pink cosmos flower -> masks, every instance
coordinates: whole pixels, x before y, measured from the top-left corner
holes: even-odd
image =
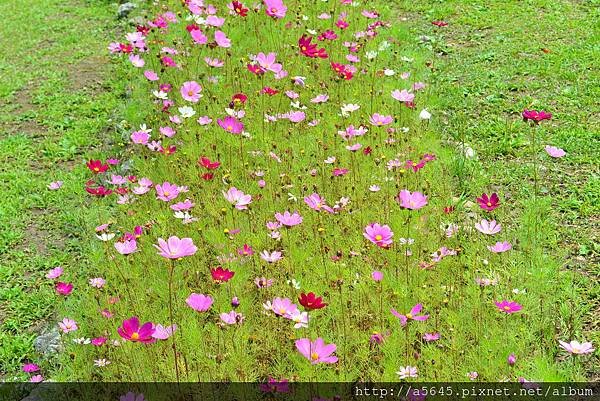
[[[379,271],[373,271],[371,277],[372,275],[372,278],[375,282],[379,282],[383,280],[384,275],[383,272]]]
[[[338,361],[337,357],[331,355],[338,349],[334,343],[326,345],[323,339],[319,337],[313,343],[307,338],[303,338],[296,341],[295,345],[298,351],[313,364],[324,363],[335,363]]]
[[[160,324],[157,324],[154,328],[155,331],[152,335],[153,338],[160,340],[165,340],[171,337],[173,334],[177,329],[177,325],[173,325],[165,327]]]
[[[240,313],[238,313],[232,310],[228,313],[221,313],[219,316],[222,322],[228,325],[240,324],[244,321],[244,316]]]
[[[435,333],[425,333],[423,336],[423,340],[427,342],[431,342],[439,340],[440,336],[441,335],[437,332],[433,332]]]
[[[181,95],[184,100],[189,101],[193,103],[197,103],[200,100],[201,96],[202,87],[195,81],[188,81],[184,82],[180,90]]]
[[[179,202],[174,204],[170,206],[171,209],[175,211],[185,211],[190,209],[196,205],[191,201],[192,200],[187,199],[183,202]]]
[[[270,253],[266,250],[264,250],[264,251],[260,253],[260,258],[264,260],[269,263],[274,263],[282,259],[282,253],[278,251],[274,251]]]
[[[134,316],[129,319],[123,321],[122,326],[117,329],[118,334],[124,339],[130,341],[135,342],[148,343],[152,343],[157,340],[151,336],[156,332],[154,326],[152,322],[147,322],[140,326],[140,323],[138,317]]]
[[[47,186],[49,190],[57,190],[61,188],[63,184],[63,181],[54,181],[56,182],[52,182]]]
[[[264,308],[273,312],[278,316],[287,316],[295,314],[298,310],[297,305],[292,302],[289,298],[282,298],[276,297],[272,303],[268,302],[263,305]]]
[[[289,211],[285,211],[282,215],[282,213],[275,213],[275,217],[278,222],[287,227],[292,227],[298,225],[302,223],[303,219],[299,213],[295,211],[292,215]]]
[[[265,70],[270,71],[274,73],[279,73],[282,69],[282,65],[276,62],[276,53],[272,52],[266,55],[260,51],[256,57],[256,62]]]
[[[204,312],[208,310],[213,303],[212,297],[202,294],[192,293],[186,300],[187,305],[191,308],[199,312]]]
[[[282,0],[264,0],[265,10],[266,14],[271,17],[278,18],[284,18],[287,12],[287,8],[284,4]]]
[[[387,125],[393,122],[393,118],[392,116],[388,116],[377,114],[379,113],[374,113],[370,118],[370,122],[372,125],[379,126]]]
[[[228,116],[223,119],[218,119],[217,121],[220,127],[224,129],[226,131],[233,134],[239,134],[243,131],[244,127],[244,125],[239,121],[235,118],[230,116]]]
[[[564,150],[554,146],[546,145],[545,150],[548,154],[550,156],[554,158],[560,158],[565,157],[566,153]]]
[[[147,70],[145,71],[144,72],[144,76],[150,81],[155,81],[159,80],[159,76],[153,71],[151,70]]]
[[[79,328],[78,327],[77,323],[73,320],[65,317],[62,321],[58,323],[59,327],[62,331],[65,334],[70,332],[75,331]]]
[[[372,223],[365,227],[365,231],[363,232],[363,236],[370,241],[378,246],[382,248],[386,248],[390,246],[393,242],[392,238],[394,234],[389,226],[385,225],[381,225],[377,223]]]
[[[118,252],[123,255],[128,255],[133,253],[137,251],[138,250],[137,246],[137,242],[135,240],[131,239],[131,240],[120,241],[114,242],[114,246],[117,251]]]
[[[244,244],[242,248],[238,249],[238,254],[242,256],[251,256],[254,254],[254,250],[253,249],[250,245],[246,244]]]
[[[163,238],[158,238],[158,245],[154,244],[153,246],[159,251],[158,253],[159,255],[169,259],[178,259],[183,257],[190,256],[195,254],[198,248],[194,244],[191,238],[183,238],[181,239],[176,236],[170,236],[166,242]]]
[[[195,29],[190,32],[190,34],[195,44],[202,45],[207,43],[208,39],[204,33],[199,29]]]
[[[50,270],[46,275],[46,278],[51,279],[55,279],[59,277],[63,274],[63,268],[59,266]]]
[[[522,310],[522,305],[512,301],[502,300],[504,301],[499,302],[495,302],[495,304],[500,311],[509,314],[511,314],[519,311]]]
[[[334,213],[334,211],[331,207],[327,206],[324,199],[320,197],[319,193],[314,193],[304,198],[304,202],[312,209],[318,211],[324,210],[330,213]]]
[[[232,186],[227,192],[223,191],[221,192],[227,201],[234,205],[236,209],[240,210],[244,210],[248,209],[248,205],[253,201],[251,195],[245,194],[240,190]]]
[[[480,232],[484,234],[491,235],[495,234],[501,231],[501,225],[497,224],[495,220],[489,221],[482,219],[481,222],[475,224],[475,228]]]
[[[591,353],[595,350],[591,342],[584,342],[580,343],[574,340],[569,343],[565,342],[559,340],[560,346],[567,351],[572,354],[578,355]]]
[[[147,145],[151,135],[146,132],[142,131],[136,131],[131,134],[130,138],[132,142],[136,144]]]
[[[29,379],[29,382],[34,383],[39,383],[44,381],[44,377],[43,376],[38,374],[33,376]]]
[[[178,186],[165,181],[162,185],[160,184],[156,185],[155,187],[157,195],[157,199],[159,199],[166,202],[170,201],[174,199],[178,196],[180,191]]]
[[[487,247],[490,251],[496,253],[500,253],[505,252],[511,249],[512,249],[512,245],[508,242],[506,241],[502,241],[504,242],[497,242],[496,244]]]
[[[395,316],[400,319],[401,326],[405,326],[409,320],[424,321],[428,319],[430,315],[419,315],[422,309],[422,304],[418,303],[410,311],[410,312],[405,315],[401,314],[392,308],[391,313]]]
[[[223,31],[217,30],[215,33],[214,38],[215,36],[215,41],[219,47],[226,48],[227,48],[231,47],[231,40],[227,38],[227,37]]]
[[[402,91],[398,90],[394,90],[391,95],[395,100],[402,102],[413,102],[415,97],[416,96],[412,93],[408,92],[407,90],[403,89]]]
[[[129,392],[124,395],[120,396],[119,401],[146,401],[143,394],[136,394],[132,392]]]
[[[427,197],[421,193],[416,191],[412,193],[407,190],[401,190],[396,199],[402,208],[406,208],[412,210],[417,210],[427,205]]]

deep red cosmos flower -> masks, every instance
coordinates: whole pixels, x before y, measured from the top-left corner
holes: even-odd
[[[108,189],[103,186],[99,186],[95,188],[88,186],[86,186],[85,190],[92,195],[97,196],[103,197],[112,194],[113,191],[110,189]]]
[[[233,11],[238,15],[243,16],[241,17],[246,17],[249,10],[246,8],[245,8],[243,4],[237,1],[233,1],[232,4]]]
[[[218,268],[211,269],[211,275],[213,280],[218,283],[223,283],[228,281],[233,277],[235,273],[232,271],[225,269],[224,269],[220,266],[216,267]]]
[[[443,27],[448,26],[448,22],[443,21],[439,20],[435,20],[437,21],[432,21],[432,24],[439,27]]]
[[[309,294],[301,293],[298,297],[300,304],[308,310],[312,310],[324,308],[327,304],[322,302],[322,297],[318,297],[312,292],[307,293]]]
[[[89,169],[95,174],[102,173],[108,170],[109,167],[108,164],[103,164],[102,161],[98,160],[89,160],[87,164],[86,164]]]
[[[544,120],[548,120],[552,118],[552,114],[544,111],[529,110],[525,109],[522,113],[522,118],[523,116],[524,121],[533,121],[537,123],[538,123]]]
[[[492,211],[498,207],[499,207],[499,198],[497,194],[498,193],[493,193],[490,195],[483,193],[477,200],[481,208],[487,211]]]
[[[327,58],[328,56],[324,48],[317,49],[317,44],[311,44],[312,38],[313,37],[304,35],[299,39],[298,44],[300,49],[300,53],[307,57],[314,58]]]
[[[198,162],[199,165],[209,170],[213,170],[217,169],[220,165],[220,161],[213,161],[215,162],[210,161],[210,159],[204,156],[202,156]]]
[[[244,93],[237,93],[232,96],[232,100],[229,105],[230,108],[234,108],[237,106],[244,105],[246,102],[248,98]]]

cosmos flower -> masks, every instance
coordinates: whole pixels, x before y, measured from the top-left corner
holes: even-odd
[[[223,269],[220,265],[215,268],[211,269],[211,276],[213,280],[214,281],[218,283],[223,283],[229,281],[235,274],[236,273],[227,269]]]
[[[228,202],[235,206],[236,209],[240,210],[244,210],[248,209],[248,205],[252,202],[252,196],[244,193],[240,190],[232,186],[227,192],[223,191],[222,192],[223,195]]]
[[[522,310],[522,305],[519,304],[513,301],[510,301],[504,300],[499,302],[495,302],[495,304],[500,311],[509,314],[511,314],[519,311]]]
[[[213,305],[213,300],[210,296],[202,294],[192,293],[186,300],[186,304],[191,308],[199,312],[204,312],[208,310]]]
[[[591,342],[585,342],[579,343],[578,341],[574,340],[569,343],[558,340],[561,347],[570,353],[576,355],[587,354],[591,353],[595,350]]]
[[[221,321],[226,324],[229,325],[240,324],[244,321],[244,316],[240,313],[238,313],[232,310],[228,313],[221,313],[219,316]]]
[[[480,207],[484,210],[488,211],[492,211],[499,207],[499,198],[496,192],[489,195],[485,193],[484,192],[481,196],[476,199]]]
[[[156,198],[166,202],[170,201],[174,199],[178,196],[180,191],[178,186],[165,181],[163,184],[159,184],[155,186],[155,189],[157,194]]]
[[[223,119],[218,119],[217,121],[218,125],[226,131],[233,134],[239,134],[243,132],[244,126],[242,123],[235,118],[231,116],[228,116]]]
[[[545,147],[545,151],[546,151],[548,155],[554,158],[561,158],[565,156],[566,156],[566,152],[562,149],[553,146],[547,145]]]
[[[392,308],[391,313],[395,316],[400,319],[401,326],[406,326],[409,320],[424,321],[428,319],[430,315],[420,315],[422,308],[422,304],[418,303],[410,311],[410,312],[405,315],[401,314]]]
[[[401,190],[399,194],[397,195],[396,199],[400,206],[400,207],[412,210],[417,210],[427,205],[427,197],[421,193],[416,191],[412,193],[407,190]]]
[[[78,328],[76,321],[66,317],[58,324],[63,333],[68,333],[74,331],[76,331]]]
[[[196,103],[200,100],[201,96],[202,87],[198,83],[194,81],[188,81],[184,82],[180,90],[182,98],[187,101],[194,103]]]
[[[138,250],[137,246],[137,242],[133,239],[129,240],[121,241],[114,242],[114,246],[117,251],[118,252],[123,255],[128,255],[133,253],[137,251]]]
[[[307,338],[296,340],[295,345],[298,351],[313,364],[324,363],[335,363],[339,360],[337,357],[332,355],[338,347],[334,344],[325,344],[324,340],[320,337],[313,341]]]
[[[366,226],[364,231],[363,236],[370,241],[380,247],[385,248],[389,247],[393,242],[392,238],[394,234],[388,225],[383,225],[383,226],[378,223],[372,223]]]
[[[408,366],[404,367],[400,367],[399,371],[396,372],[397,376],[398,374],[399,379],[416,378],[418,375],[418,371],[416,367],[411,366]]]
[[[153,323],[147,322],[141,325],[140,324],[138,317],[134,316],[129,319],[123,321],[122,326],[117,329],[119,336],[128,341],[146,343],[152,343],[156,339],[151,336],[154,334],[155,330]]]
[[[328,305],[322,302],[322,297],[318,297],[312,292],[307,293],[302,292],[298,297],[299,303],[303,306],[308,310],[322,309]]]
[[[403,89],[402,91],[398,90],[394,90],[391,95],[394,99],[400,102],[411,102],[414,100],[415,96],[414,94],[407,91],[407,90]]]
[[[484,234],[491,235],[495,234],[501,231],[501,225],[497,224],[495,220],[490,221],[483,219],[480,222],[475,224],[475,228],[480,232]]]
[[[512,249],[512,245],[508,242],[506,241],[502,241],[504,242],[497,242],[496,244],[487,247],[490,251],[496,253],[500,253],[505,252],[511,249]]]
[[[544,111],[540,111],[532,110],[525,109],[522,113],[522,116],[525,121],[532,121],[536,123],[538,123],[544,120],[548,120],[552,118],[552,114]]]
[[[300,224],[303,220],[302,216],[297,212],[291,213],[289,211],[285,211],[282,215],[282,213],[275,213],[275,217],[278,222],[284,226],[288,227],[292,227]]]
[[[65,296],[67,296],[71,294],[73,290],[73,285],[72,283],[58,282],[55,285],[55,289],[57,293],[57,294]]]
[[[183,238],[181,239],[176,236],[170,236],[166,242],[163,238],[158,238],[158,245],[154,244],[153,246],[159,251],[158,253],[159,255],[169,259],[177,259],[185,257],[194,255],[198,249],[194,244],[192,238]]]
[[[373,125],[378,126],[382,126],[387,125],[393,122],[393,117],[391,116],[387,116],[381,115],[377,113],[374,113],[370,118],[369,122]]]

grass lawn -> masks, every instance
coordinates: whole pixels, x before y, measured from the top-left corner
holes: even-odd
[[[174,0],[145,9],[147,53],[125,46],[108,54],[109,42],[127,43],[136,27],[115,22],[116,6],[100,2],[41,0],[26,10],[15,0],[0,3],[6,22],[0,27],[3,49],[20,57],[0,60],[0,188],[8,195],[0,200],[0,372],[3,380],[27,380],[22,364],[37,363],[44,377],[60,381],[265,381],[268,377],[296,381],[468,381],[572,381],[598,377],[598,354],[570,356],[557,341],[589,341],[600,345],[598,219],[600,215],[599,144],[598,2],[538,1],[517,2],[483,1],[370,2],[355,7],[338,1],[312,3],[288,0],[286,18],[268,17],[263,9],[233,16],[219,1],[216,14],[227,22],[221,27],[206,27],[202,18],[195,21],[207,37],[195,36],[190,11]],[[172,248],[159,255],[154,245],[172,236],[191,239],[196,248],[180,258]],[[34,348],[35,337],[56,331],[61,352],[45,355]],[[329,58],[309,58],[297,40],[308,33]],[[549,110],[553,118],[536,126],[521,119],[523,109]],[[152,324],[151,344],[140,344],[141,329],[127,329],[133,316]],[[318,338],[336,346],[331,358],[301,346]],[[488,212],[476,199],[483,194],[499,194],[500,206]],[[483,219],[500,222],[502,229],[490,236],[475,226]],[[310,292],[323,297],[323,309],[308,307],[299,299]],[[274,52],[286,76],[271,62],[251,61],[260,52]],[[568,156],[554,160],[543,150],[546,144],[564,149]],[[198,293],[211,298],[206,308],[190,307]],[[60,296],[54,286],[59,282],[74,284],[72,293]],[[84,190],[104,186],[114,192],[96,198]],[[74,331],[57,325],[67,317],[78,324]],[[64,267],[61,278],[45,277],[56,266]],[[158,337],[157,325],[177,329]],[[236,103],[231,97],[241,92],[248,98]],[[56,180],[64,183],[57,191],[47,187]],[[499,301],[517,302],[514,312]],[[98,171],[84,164],[99,159]],[[449,23],[441,28],[430,23],[435,20]]]

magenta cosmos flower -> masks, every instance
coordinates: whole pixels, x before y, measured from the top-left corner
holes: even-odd
[[[187,305],[193,309],[199,312],[204,312],[208,310],[211,306],[213,304],[213,300],[210,296],[202,294],[192,293],[186,300]]]
[[[490,195],[483,193],[480,197],[476,199],[481,208],[487,211],[492,211],[498,207],[499,207],[499,198],[497,194],[498,193],[493,193]]]
[[[271,17],[278,18],[284,18],[287,12],[287,8],[284,4],[282,0],[264,0],[265,10],[266,14]]]
[[[396,199],[400,206],[400,207],[412,210],[417,210],[427,205],[427,197],[421,193],[416,191],[412,193],[407,190],[401,190],[399,194],[397,195]]]
[[[240,190],[232,186],[227,192],[223,191],[222,192],[223,195],[228,202],[235,206],[236,209],[240,210],[244,210],[248,209],[248,205],[252,202],[252,196],[244,193]]]
[[[319,337],[313,343],[307,338],[303,338],[296,341],[295,345],[298,351],[313,364],[324,363],[336,363],[339,359],[335,356],[331,355],[336,351],[337,347],[334,343],[326,345],[323,339]]]
[[[525,121],[529,120],[538,123],[544,120],[548,120],[552,118],[552,114],[544,111],[529,110],[525,109],[522,113],[522,116]]]
[[[282,215],[282,213],[275,213],[275,217],[278,222],[283,225],[289,227],[295,226],[301,223],[302,223],[303,219],[299,213],[298,212],[290,213],[289,211],[285,211]]]
[[[506,241],[502,241],[504,242],[497,242],[496,244],[487,247],[490,251],[496,253],[500,253],[505,252],[511,249],[512,249],[512,245],[508,242]]]
[[[372,223],[365,227],[365,231],[363,232],[363,236],[370,241],[380,247],[385,248],[389,247],[393,242],[392,238],[394,234],[388,225],[381,225],[377,223]]]
[[[560,346],[567,351],[572,354],[587,354],[591,353],[595,350],[591,342],[584,342],[580,343],[574,340],[569,343],[565,342],[559,340]]]
[[[418,303],[410,311],[410,312],[405,315],[401,314],[392,308],[391,313],[395,316],[400,319],[401,326],[405,326],[409,320],[424,321],[428,319],[430,315],[419,315],[422,309],[422,304]]]
[[[134,342],[151,343],[156,340],[152,336],[155,330],[152,322],[147,322],[140,326],[140,323],[138,317],[134,316],[129,319],[124,320],[122,326],[117,329],[118,334],[124,339],[130,341]]]
[[[158,245],[154,244],[153,246],[160,251],[158,254],[166,258],[171,259],[177,259],[188,256],[194,255],[197,251],[197,247],[193,243],[192,238],[184,238],[180,239],[176,236],[172,236],[166,241],[160,237],[158,240]]]
[[[200,100],[201,96],[202,87],[198,83],[194,81],[187,81],[189,82],[184,82],[180,90],[181,95],[184,100],[196,103]]]
[[[218,125],[226,131],[233,134],[239,134],[243,132],[244,126],[240,121],[233,117],[229,116],[228,116],[223,119],[217,119]]]
[[[513,301],[510,301],[504,300],[500,302],[495,302],[495,304],[499,310],[505,313],[510,314],[520,311],[522,309],[522,305],[519,304]]]

